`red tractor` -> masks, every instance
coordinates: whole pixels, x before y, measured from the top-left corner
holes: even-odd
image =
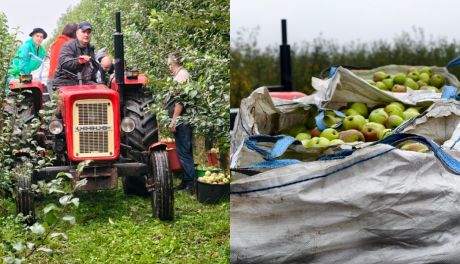
[[[147,82],[146,76],[136,71],[125,72],[124,61],[123,36],[121,29],[120,13],[116,12],[116,31],[114,35],[115,53],[115,77],[109,86],[101,84],[81,85],[57,87],[58,95],[58,110],[55,118],[50,124],[46,136],[45,145],[52,148],[57,157],[55,165],[34,171],[32,178],[21,176],[18,182],[18,191],[16,200],[17,212],[34,216],[35,204],[31,184],[43,180],[51,180],[60,172],[68,172],[73,175],[72,186],[80,179],[86,178],[88,183],[77,191],[84,191],[112,189],[117,187],[118,177],[122,177],[123,189],[126,194],[151,195],[153,216],[163,220],[172,220],[174,216],[172,176],[167,157],[166,145],[158,142],[158,130],[156,117],[144,109],[149,104],[153,102],[151,94],[144,86]],[[26,89],[30,90],[25,100],[27,112],[20,115],[26,121],[31,120],[42,106],[44,90],[41,83],[33,81],[19,83],[17,80],[10,83],[10,90]],[[76,164],[86,160],[94,161],[80,173],[76,173]]]

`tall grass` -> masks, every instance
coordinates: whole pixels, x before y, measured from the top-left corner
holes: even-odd
[[[312,92],[311,77],[318,77],[322,69],[332,65],[349,65],[372,68],[389,64],[412,65],[444,66],[453,58],[460,55],[460,42],[456,40],[451,40],[444,38],[427,38],[422,28],[413,28],[411,32],[402,32],[391,40],[377,40],[370,42],[352,41],[341,45],[336,41],[325,39],[320,36],[312,40],[291,46],[291,54],[294,90],[310,93]],[[257,29],[247,30],[243,33],[239,32],[232,40],[230,70],[231,68],[231,107],[238,107],[242,98],[248,96],[255,88],[265,85],[280,84],[279,69],[279,46],[273,45],[262,49],[257,46]],[[449,70],[458,77],[460,73],[460,69],[453,68]]]

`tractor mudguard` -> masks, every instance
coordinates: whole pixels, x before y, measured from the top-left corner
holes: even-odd
[[[166,150],[167,146],[167,144],[163,142],[157,142],[155,143],[154,143],[148,147],[149,153],[153,152],[151,151],[160,150]]]

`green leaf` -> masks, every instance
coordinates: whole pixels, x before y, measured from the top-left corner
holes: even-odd
[[[73,177],[71,173],[63,172],[59,172],[56,177],[68,177],[66,178],[72,179]]]
[[[53,203],[51,203],[47,205],[43,210],[44,214],[48,214],[50,212],[54,210],[56,210],[59,208]]]
[[[54,232],[50,234],[50,238],[57,238],[61,237],[65,240],[69,239],[68,238],[66,234],[64,233],[62,233]]]
[[[72,195],[66,195],[61,197],[60,197],[59,201],[61,205],[65,206],[65,205],[69,204],[72,197]]]
[[[76,198],[71,199],[70,203],[74,204],[76,208],[77,207],[79,206],[79,198],[76,197]]]
[[[40,224],[38,223],[34,223],[33,225],[28,228],[32,231],[31,232],[37,235],[40,235],[44,233],[45,232],[45,228]]]
[[[192,98],[197,97],[195,96],[199,93],[195,90],[194,90],[190,92],[190,97]]]
[[[41,247],[37,249],[37,251],[41,251],[46,253],[49,254],[53,252],[53,250],[49,248],[45,247]]]
[[[86,167],[93,161],[91,160],[87,160],[80,162],[77,166],[77,172],[80,172],[81,173],[85,167]]]
[[[13,244],[13,249],[14,249],[18,252],[22,252],[25,248],[25,246],[20,242]]]
[[[63,220],[68,222],[73,225],[74,224],[76,223],[75,218],[76,217],[69,215],[67,215],[62,218]]]
[[[85,178],[83,179],[78,181],[75,186],[75,189],[79,189],[81,187],[86,185],[87,183],[87,179]]]

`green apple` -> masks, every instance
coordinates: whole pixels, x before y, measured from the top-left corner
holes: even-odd
[[[387,118],[388,118],[388,114],[385,112],[383,108],[377,108],[372,111],[369,116],[369,121],[372,122],[383,124],[384,124]]]
[[[421,87],[429,85],[423,81],[419,80],[418,79],[417,84],[420,88],[421,90]]]
[[[445,79],[442,75],[438,74],[433,74],[430,80],[430,84],[435,87],[440,88],[445,85]]]
[[[378,81],[378,83],[377,81],[375,85],[378,89],[383,90],[387,90],[387,87],[384,82],[380,81]]]
[[[393,80],[394,80],[395,85],[396,84],[403,85],[405,83],[406,79],[406,75],[403,73],[399,73],[395,75]]]
[[[370,123],[365,124],[361,130],[362,134],[364,135],[365,139],[366,142],[377,141],[378,139],[378,134],[379,132],[384,130],[386,128],[381,124],[372,122],[368,122]]]
[[[364,135],[359,131],[355,129],[351,129],[347,130],[339,132],[339,139],[347,143],[361,141],[365,141]]]
[[[378,139],[380,140],[386,137],[391,134],[392,130],[393,129],[385,129],[381,131],[379,131],[378,135]]]
[[[430,82],[430,74],[425,72],[421,72],[419,76],[419,80],[422,81],[427,84]]]
[[[373,78],[373,80],[376,82],[382,81],[384,79],[389,78],[390,75],[382,71],[381,71],[374,73]]]
[[[415,81],[415,82],[419,80],[419,71],[418,73],[415,69],[415,71],[412,71],[407,74],[407,77],[410,78]]]
[[[404,120],[406,120],[411,119],[411,118],[419,115],[420,114],[418,110],[414,108],[409,108],[403,112],[403,116]]]
[[[385,90],[391,90],[394,84],[394,83],[393,79],[390,78],[386,79],[385,79],[381,81],[385,84],[386,88]]]
[[[308,133],[299,133],[295,138],[300,141],[307,139],[311,139],[311,135]]]
[[[410,88],[414,90],[418,90],[419,88],[418,84],[414,80],[410,78],[406,78],[406,80],[404,84],[405,86]]]
[[[356,110],[352,109],[347,109],[342,112],[347,116],[359,115],[359,114]]]
[[[389,128],[394,129],[400,125],[404,122],[404,120],[401,116],[397,115],[390,115],[387,120],[385,124],[386,127]]]
[[[307,147],[312,148],[314,147],[319,148],[325,147],[329,146],[330,141],[326,138],[320,137],[315,137],[311,139],[307,142]]]
[[[352,109],[358,112],[360,116],[367,117],[368,115],[368,109],[366,105],[366,104],[359,102],[354,102],[350,107],[350,109]]]
[[[331,127],[338,123],[340,121],[334,116],[336,115],[325,115],[323,119],[323,123],[325,124],[329,127]]]
[[[404,150],[413,151],[422,153],[426,153],[430,150],[429,149],[426,145],[416,142],[410,142],[403,145],[402,145],[401,149]]]
[[[419,74],[427,73],[431,78],[432,74],[432,69],[429,67],[425,67],[421,68],[419,72],[421,73]]]
[[[397,84],[393,86],[391,90],[393,92],[403,93],[406,92],[406,87],[403,85],[401,85]]]
[[[330,141],[330,145],[340,145],[345,143],[343,140],[339,139],[335,139]]]
[[[378,131],[374,129],[376,128],[371,127],[367,127],[362,129],[361,132],[364,136],[365,137],[365,141],[368,142],[377,141],[378,139]]]
[[[415,67],[409,67],[409,70],[408,68],[407,73],[414,72],[412,71],[417,71],[417,68]]]
[[[393,105],[398,107],[401,111],[404,111],[405,109],[404,103],[403,105],[401,102],[394,101],[396,102],[392,102],[389,104],[387,105],[392,105],[393,107]]]
[[[373,122],[368,122],[370,123],[367,123],[362,127],[365,128],[371,127],[377,130],[378,131],[386,129],[384,125],[379,123]]]
[[[311,140],[309,139],[303,139],[305,140],[301,140],[302,145],[306,148],[308,148],[308,142]]]
[[[321,132],[320,137],[323,137],[329,139],[327,140],[331,140],[338,139],[339,135],[339,133],[333,128],[327,128]]]
[[[365,81],[371,85],[375,85],[375,82],[372,80],[367,80]]]
[[[362,126],[366,123],[366,119],[363,116],[359,115],[355,115],[353,116],[348,116],[344,119],[343,123],[343,127],[345,130],[354,129],[361,130]]]
[[[402,109],[398,106],[394,104],[388,104],[384,109],[388,116],[393,115],[397,115],[401,117],[403,116],[403,111],[405,110],[400,110]]]

